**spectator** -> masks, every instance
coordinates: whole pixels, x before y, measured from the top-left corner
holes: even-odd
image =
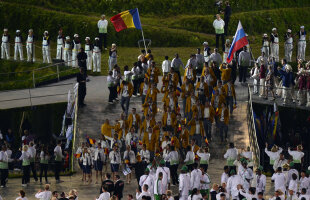
[[[224,53],[225,49],[225,40],[224,29],[225,23],[221,18],[220,14],[218,14],[217,13],[216,18],[213,23],[213,27],[215,28],[216,38],[216,47],[218,50],[219,46],[219,38],[221,37],[222,46],[222,50]]]

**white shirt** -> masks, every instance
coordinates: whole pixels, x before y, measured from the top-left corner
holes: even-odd
[[[164,73],[168,73],[170,71],[171,65],[171,61],[167,60],[164,60],[162,63],[162,72]]]
[[[148,192],[149,190],[151,194],[153,194],[154,188],[153,189],[154,185],[154,178],[153,176],[149,174],[150,175],[142,175],[140,178],[139,182],[139,186],[142,188],[144,184],[148,185],[148,189],[149,187]]]
[[[274,180],[275,191],[279,189],[284,193],[286,190],[286,186],[285,188],[286,183],[286,179],[284,174],[282,173],[274,173],[271,179],[272,180]]]
[[[1,162],[8,163],[9,161],[9,159],[7,153],[3,151],[1,151],[0,154],[0,158]]]
[[[121,159],[120,154],[119,152],[112,151],[109,153],[109,157],[111,164],[120,164],[121,163]]]
[[[197,154],[200,158],[200,162],[203,161],[207,162],[208,163],[209,163],[210,155],[210,153],[203,153],[197,152]]]
[[[204,118],[209,118],[210,116],[210,109],[211,108],[207,107],[205,108],[204,109]]]
[[[297,193],[298,189],[298,185],[297,180],[290,180],[288,189],[291,190],[295,191],[293,192],[296,193]]]
[[[297,160],[297,161],[301,161],[301,160],[304,155],[304,153],[302,152],[296,151],[292,151],[289,149],[288,148],[288,153],[292,156],[294,161]]]
[[[201,176],[201,181],[205,183],[201,183],[200,181],[200,190],[205,190],[210,188],[210,185],[211,181],[209,175],[206,173]]]
[[[142,200],[143,195],[144,196],[148,196],[151,197],[151,196],[150,192],[146,191],[148,192],[145,191],[141,191],[143,192],[139,194],[140,193],[136,193],[136,199],[138,200]]]
[[[98,199],[95,200],[110,200],[110,193],[108,192],[105,192],[101,193]]]
[[[192,196],[190,196],[192,195],[188,196],[188,200],[201,200],[202,199],[202,195],[199,193],[200,194],[196,194]]]
[[[191,189],[193,190],[195,188],[199,189],[200,187],[200,183],[201,185],[200,181],[202,177],[202,173],[201,170],[197,169],[193,169],[195,170],[192,170],[191,175],[191,180],[190,178],[191,184]]]
[[[147,150],[144,151],[143,149],[140,151],[141,159],[147,162],[148,163],[149,163],[150,157],[150,152]]]
[[[266,154],[269,156],[271,161],[274,161],[280,157],[280,153],[281,153],[283,149],[280,147],[279,146],[279,150],[276,152],[268,151],[268,150],[266,147],[265,150]]]
[[[28,148],[28,152],[32,159],[36,157],[36,149],[33,147],[29,146]]]
[[[154,190],[154,194],[160,195],[165,193],[166,190],[164,188],[163,181],[158,179],[158,177],[155,181]]]
[[[62,152],[62,151],[61,147],[57,145],[54,150],[54,154],[57,155],[61,157],[63,157]]]
[[[50,191],[43,191],[38,193],[34,196],[38,199],[43,200],[50,200],[52,197],[52,192]]]
[[[265,191],[266,181],[266,176],[263,174],[259,175],[261,176],[257,175],[256,176],[256,193],[260,192]]]
[[[220,20],[216,19],[215,19],[213,23],[213,27],[216,29],[223,29],[225,25],[225,23],[221,18]]]
[[[162,182],[163,188],[162,188],[164,192],[168,189],[168,184],[170,181],[170,169],[166,167],[157,167],[156,174],[156,179],[158,179],[158,176],[161,171],[163,175],[162,180]],[[155,184],[156,186],[156,181]],[[154,194],[156,194],[155,192]]]
[[[26,197],[22,197],[24,198],[20,197],[17,197],[16,200],[28,200],[28,198]],[[2,200],[1,196],[0,195],[0,200]]]
[[[222,63],[222,59],[221,54],[217,53],[212,53],[210,56],[210,61],[215,61],[217,65],[221,64]]]
[[[309,194],[310,186],[310,178],[308,177],[300,177],[299,182],[300,186],[299,184],[299,191],[300,193],[302,188],[306,188],[306,189]]]
[[[229,177],[227,173],[223,172],[221,176],[221,185],[224,183],[226,183],[226,185]]]
[[[182,198],[183,197],[187,197],[190,189],[190,176],[187,172],[186,174],[180,174],[179,177],[179,190]]]
[[[283,169],[283,165],[288,164],[287,160],[285,159],[282,160],[278,158],[279,159],[275,160],[273,167],[274,170],[276,171],[278,167],[282,167]]]
[[[229,148],[224,155],[224,158],[227,159],[236,160],[238,155],[238,150],[235,148]]]
[[[174,165],[179,163],[179,156],[177,151],[172,151],[167,154],[166,155],[164,158],[165,160],[170,162],[170,165]]]
[[[100,19],[97,24],[97,26],[100,30],[100,28],[106,29],[108,26],[108,21],[106,19],[102,20]]]
[[[129,153],[127,150],[124,152],[124,158],[123,156],[124,160],[127,159],[129,160],[131,164],[134,164],[136,161],[134,152],[133,152],[131,149]]]
[[[186,157],[184,161],[185,163],[190,161],[194,162],[195,156],[194,152],[190,151],[187,151]]]
[[[227,193],[231,195],[234,198],[238,197],[239,192],[237,188],[237,185],[243,185],[243,181],[241,176],[237,175],[232,175],[234,176],[229,177],[227,183]]]

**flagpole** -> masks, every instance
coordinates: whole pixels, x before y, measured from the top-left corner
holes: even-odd
[[[146,53],[147,51],[145,40],[142,26],[141,21],[140,19],[141,28],[141,31],[144,44],[145,50]],[[137,9],[137,10],[139,14],[138,7]],[[140,18],[140,14],[139,17]]]

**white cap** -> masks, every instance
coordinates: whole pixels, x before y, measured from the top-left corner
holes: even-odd
[[[272,31],[276,31],[277,29],[276,28],[272,28]]]
[[[96,37],[95,40],[99,40],[99,37]]]
[[[4,28],[3,31],[8,31],[8,29],[6,28]]]
[[[287,32],[290,33],[291,33],[291,29],[288,29]]]
[[[113,42],[111,46],[113,47],[114,45],[116,48],[116,44],[114,43]]]
[[[16,33],[20,32],[20,30],[16,30]]]
[[[300,29],[304,29],[304,26],[301,26]]]
[[[90,40],[90,37],[86,37],[85,40]]]
[[[78,34],[74,34],[74,37],[79,37],[79,35]]]
[[[264,32],[263,37],[267,37],[269,36],[265,33]]]
[[[29,29],[28,33],[29,32],[33,32],[33,29]]]
[[[70,36],[66,36],[66,40],[69,40],[70,38]]]
[[[44,31],[44,34],[48,34],[48,31]]]
[[[206,42],[203,42],[203,45],[208,45],[208,42],[204,41]]]

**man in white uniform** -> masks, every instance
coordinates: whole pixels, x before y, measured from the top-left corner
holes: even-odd
[[[166,191],[169,187],[170,189],[170,169],[167,167],[165,167],[165,161],[163,160],[160,161],[160,166],[157,168],[156,173],[156,179],[157,179],[160,177],[158,176],[161,171],[163,175],[162,182],[163,191]]]
[[[87,70],[92,70],[92,55],[93,45],[91,44],[90,37],[86,37],[85,40],[86,41],[85,46],[85,52],[87,55]]]
[[[72,43],[73,41],[72,57],[72,66],[73,68],[77,68],[78,66],[78,61],[77,56],[81,47],[81,45],[80,41],[79,36],[78,34],[74,34],[74,37]]]
[[[15,42],[14,51],[14,60],[18,60],[17,59],[19,53],[20,59],[20,61],[23,61],[23,52],[22,37],[20,31],[21,30],[16,30]]]
[[[42,51],[43,59],[43,63],[51,63],[50,48],[50,40],[48,31],[44,31],[44,34],[42,44]]]
[[[33,29],[30,29],[29,32],[26,42],[27,58],[27,62],[35,62],[35,51],[34,40]]]
[[[70,41],[70,36],[66,36],[66,38],[64,46],[64,51],[63,58],[66,66],[71,66],[71,64],[72,56],[71,58],[72,52],[72,45],[73,47],[71,40]]]
[[[101,72],[101,57],[100,42],[98,36],[97,38],[96,36],[94,45],[93,50],[93,72]]]
[[[282,169],[280,166],[277,170],[277,172],[273,174],[272,178],[270,179],[274,181],[275,192],[276,191],[279,189],[284,193],[285,193],[286,189],[286,178],[284,174],[282,173]]]
[[[293,39],[291,31],[291,29],[288,29],[286,34],[285,35],[285,57],[287,61],[287,62],[291,62],[292,53],[293,49]]]
[[[271,44],[270,42],[271,52],[271,57],[274,57],[276,62],[279,62],[279,39],[278,35],[277,30],[278,29],[274,28],[273,27],[272,32],[270,36]]]
[[[57,40],[57,48],[56,59],[63,59],[64,55],[63,49],[64,47],[65,39],[62,32],[63,32],[61,28],[58,33]]]
[[[190,176],[187,172],[187,166],[183,166],[181,169],[181,174],[179,176],[179,192],[180,196],[179,199],[182,200],[187,200],[188,198],[190,187]]]
[[[9,44],[10,37],[8,33],[8,29],[6,28],[5,27],[4,32],[2,36],[1,51],[1,59],[5,59],[5,57],[8,61],[10,58],[10,42]]]
[[[300,30],[297,34],[299,36],[298,47],[298,53],[297,58],[299,59],[303,59],[301,60],[305,61],[306,45],[306,32],[303,25],[302,27],[301,25]]]

